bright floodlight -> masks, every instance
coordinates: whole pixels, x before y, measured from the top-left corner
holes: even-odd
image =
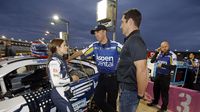
[[[103,20],[107,18],[107,11],[108,1],[106,0],[101,0],[103,1],[99,1],[97,4],[97,21],[99,21]]]
[[[5,39],[7,37],[3,35],[2,38]]]
[[[60,38],[68,41],[67,32],[59,32],[59,36]]]
[[[42,38],[40,39],[44,41],[45,39],[46,38]]]
[[[200,53],[200,50],[198,50],[199,51]]]
[[[50,32],[48,31],[44,32],[47,34],[50,34]]]
[[[186,53],[187,52],[190,50],[186,49]]]
[[[55,23],[53,22],[51,22],[51,25],[55,25]]]
[[[55,20],[59,20],[59,16],[58,15],[54,15],[53,18]]]

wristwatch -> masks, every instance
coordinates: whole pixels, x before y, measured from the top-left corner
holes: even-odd
[[[144,95],[142,96],[137,95],[138,100],[139,99],[143,99],[144,97]]]

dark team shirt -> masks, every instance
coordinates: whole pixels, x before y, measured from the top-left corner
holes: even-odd
[[[117,69],[117,78],[119,82],[125,84],[128,88],[132,90],[136,90],[137,89],[136,72],[136,66],[134,64],[135,61],[146,59],[146,53],[147,53],[146,49],[147,49],[145,44],[143,40],[140,35],[140,31],[139,30],[135,30],[137,31],[134,31],[128,36],[126,41],[123,47],[120,56],[120,60]]]
[[[175,53],[171,51],[170,51],[166,53],[165,54],[160,52],[157,57],[156,61],[157,65],[160,64],[162,64],[162,67],[164,65],[169,66],[173,65],[177,65],[177,57]],[[170,66],[169,68],[165,67],[158,68],[157,66],[156,73],[159,75],[169,75],[171,71]]]

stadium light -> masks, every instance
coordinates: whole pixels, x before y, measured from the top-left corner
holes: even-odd
[[[117,21],[116,23],[117,19],[117,0],[99,0],[101,1],[97,2],[97,10],[96,15],[97,13],[97,17],[96,19],[98,23],[104,25],[108,28],[110,28],[110,31],[114,32],[113,33],[113,40],[116,40],[116,25]]]
[[[52,18],[54,22],[54,23],[51,22],[52,25],[55,25],[55,22],[58,21],[59,22],[60,21],[64,23],[65,23],[66,27],[67,36],[66,34],[65,36],[67,37],[63,37],[63,39],[69,41],[69,21],[66,20],[66,19],[59,17],[56,13],[55,16],[54,14]]]
[[[45,31],[45,34],[46,36],[51,34],[52,35],[57,36],[57,34],[49,31]]]
[[[102,0],[98,2],[97,3],[97,22],[106,23],[112,21],[110,22],[114,22],[114,21],[116,18],[116,4],[117,6],[116,0]]]
[[[50,34],[50,32],[49,31],[45,31],[45,34]]]
[[[58,20],[60,19],[58,15],[54,15],[53,18],[53,19],[57,21]]]
[[[107,19],[107,11],[108,1],[106,0],[101,0],[103,1],[99,1],[97,4],[97,21],[99,21]]]
[[[46,38],[41,38],[42,41],[46,40],[44,39]]]
[[[3,35],[2,38],[5,39],[6,39],[6,36]]]
[[[55,25],[55,22],[51,22],[51,25]]]

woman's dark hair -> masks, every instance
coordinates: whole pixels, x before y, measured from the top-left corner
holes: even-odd
[[[49,59],[51,59],[52,55],[52,54],[57,52],[57,48],[55,47],[60,47],[61,45],[64,41],[65,40],[58,38],[56,38],[54,39],[50,42],[48,46],[49,50]]]

